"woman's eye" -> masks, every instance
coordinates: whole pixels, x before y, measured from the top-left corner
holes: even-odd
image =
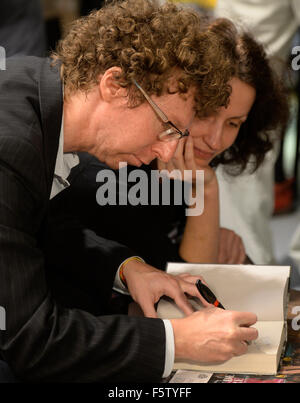
[[[240,123],[230,122],[230,125],[235,128],[239,128],[241,124]]]

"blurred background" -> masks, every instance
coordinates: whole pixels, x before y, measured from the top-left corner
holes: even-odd
[[[104,2],[100,0],[39,0],[42,5],[46,28],[47,40],[47,49],[55,49],[56,42],[62,37],[67,30],[70,22],[79,17],[87,14],[94,9],[98,9],[101,8]]]
[[[300,205],[299,196],[300,190],[299,163],[300,133],[299,100],[300,88],[299,71],[291,69],[294,56],[291,51],[296,45],[300,46],[300,35],[296,20],[294,30],[289,32],[290,38],[283,44],[285,54],[282,71],[290,102],[291,118],[283,136],[283,140],[279,146],[273,171],[272,201],[272,213],[269,222],[271,230],[271,246],[275,264],[291,264],[293,268],[292,287],[300,289]],[[104,2],[99,0],[0,0],[0,45],[6,49],[7,56],[22,54],[42,56],[47,56],[51,50],[55,49],[57,41],[67,33],[69,24],[78,17],[88,14],[91,10],[101,8]],[[257,15],[262,15],[261,10],[266,12],[265,23],[259,23],[259,30],[254,31],[263,38],[267,34],[276,30],[270,22],[274,15],[274,23],[279,26],[281,22],[291,29],[292,22],[287,22],[283,20],[285,16],[282,7],[289,8],[289,13],[299,0],[218,0],[201,0],[193,1],[187,0],[177,2],[195,9],[203,14],[222,16],[228,11],[231,18],[243,22],[243,17],[255,15],[255,7],[261,7],[257,11]],[[263,259],[256,261],[252,258],[256,264],[265,264],[270,263]],[[284,37],[285,32],[280,32],[279,39]],[[298,27],[300,24],[300,11],[298,15]],[[253,26],[257,23],[253,17]],[[273,43],[267,43],[271,48]]]

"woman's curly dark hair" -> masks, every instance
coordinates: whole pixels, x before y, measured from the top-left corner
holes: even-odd
[[[215,112],[222,107],[228,105],[231,89],[229,82],[232,77],[236,76],[253,86],[257,91],[257,98],[248,120],[243,126],[235,143],[230,149],[215,159],[214,164],[236,164],[244,168],[250,156],[255,155],[258,165],[272,145],[266,130],[273,129],[285,121],[287,107],[279,85],[270,68],[263,50],[248,34],[239,35],[233,24],[228,20],[223,19],[210,23],[194,11],[180,8],[170,2],[161,6],[154,0],[114,0],[109,2],[102,8],[74,22],[67,36],[59,42],[56,52],[51,56],[56,61],[60,61],[66,96],[79,90],[87,92],[97,84],[100,75],[113,66],[121,67],[122,74],[117,78],[121,86],[128,87],[129,105],[133,107],[145,101],[144,97],[132,84],[133,78],[150,94],[160,95],[164,92],[169,92],[168,79],[176,76],[178,93],[186,93],[190,87],[195,88],[195,108],[197,116],[201,118]]]
[[[212,163],[213,167],[219,164],[229,165],[233,168],[228,171],[232,174],[240,173],[245,169],[248,162],[251,161],[252,171],[255,171],[263,161],[266,154],[273,147],[273,143],[276,137],[280,137],[287,124],[289,116],[289,109],[286,91],[281,81],[273,68],[272,68],[264,50],[263,46],[257,43],[250,33],[244,32],[239,33],[233,23],[226,19],[217,19],[206,28],[210,31],[212,31],[218,35],[222,47],[227,48],[227,53],[235,66],[235,71],[234,76],[253,87],[256,91],[256,99],[246,122],[242,125],[236,140],[232,146],[220,155],[216,157]]]

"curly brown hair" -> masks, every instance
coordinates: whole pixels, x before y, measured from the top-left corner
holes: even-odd
[[[52,56],[54,60],[59,60],[62,64],[62,76],[67,94],[78,90],[88,91],[98,83],[99,75],[115,65],[122,69],[122,75],[117,78],[121,85],[129,88],[129,99],[135,106],[145,101],[144,97],[132,84],[133,78],[150,94],[161,95],[164,91],[168,91],[167,85],[168,79],[176,73],[178,92],[185,93],[192,84],[202,96],[197,98],[196,107],[199,116],[203,116],[204,111],[217,109],[227,104],[231,89],[228,82],[232,74],[232,68],[226,55],[220,46],[215,35],[202,31],[202,19],[195,11],[178,8],[175,4],[167,3],[161,7],[155,0],[128,0],[118,1],[114,0],[106,3],[103,8],[75,21],[71,26],[69,32],[65,38],[59,42],[56,52]],[[221,66],[222,75],[214,66]]]
[[[89,92],[98,82],[99,76],[112,66],[121,67],[122,74],[116,78],[121,85],[128,88],[129,106],[134,107],[145,101],[144,97],[132,84],[133,78],[150,94],[160,95],[165,92],[171,92],[167,80],[175,75],[177,82],[176,92],[186,93],[190,87],[195,88],[195,105],[196,115],[200,118],[215,112],[220,108],[228,105],[231,89],[229,82],[232,77],[236,76],[254,87],[257,92],[255,104],[246,123],[242,127],[235,143],[232,147],[214,160],[213,164],[234,164],[243,170],[250,156],[254,155],[256,159],[255,168],[261,163],[265,154],[272,146],[270,138],[266,131],[286,122],[287,108],[279,83],[274,76],[261,46],[254,41],[249,34],[239,34],[230,20],[220,19],[212,23],[192,10],[181,8],[169,2],[161,6],[154,0],[114,0],[109,2],[102,8],[74,22],[67,36],[59,42],[56,52],[51,56],[55,61],[61,61],[61,73],[65,88],[66,95],[79,91]]]

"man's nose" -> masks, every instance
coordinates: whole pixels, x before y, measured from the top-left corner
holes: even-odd
[[[174,154],[178,144],[179,139],[176,139],[172,141],[164,142],[160,141],[156,143],[155,144],[152,148],[152,150],[155,154],[157,158],[166,163],[171,159]]]

